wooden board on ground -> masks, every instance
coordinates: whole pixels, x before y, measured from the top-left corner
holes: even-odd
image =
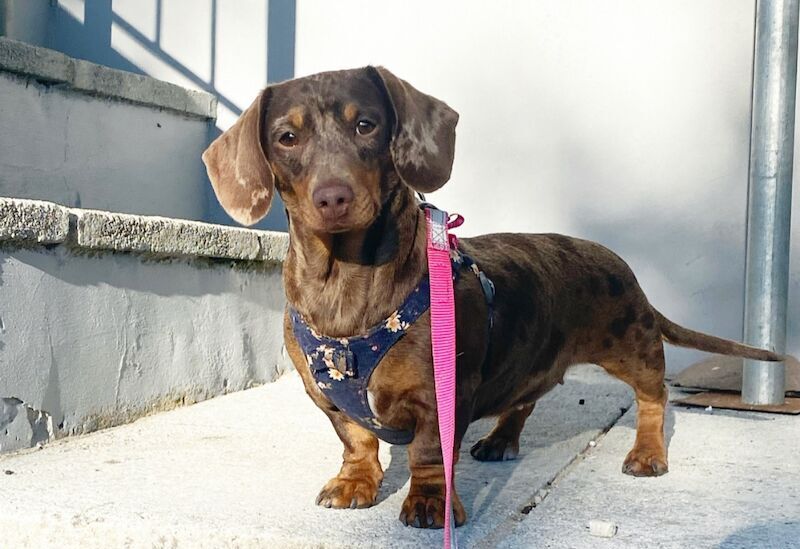
[[[742,358],[728,357],[716,355],[688,367],[679,373],[672,381],[673,386],[689,389],[702,389],[716,391],[730,391],[741,392],[742,386]],[[785,363],[786,392],[788,396],[800,396],[800,363],[796,358],[789,356]]]
[[[787,397],[784,404],[780,405],[753,405],[742,402],[740,394],[728,392],[702,392],[687,397],[672,401],[673,404],[688,406],[720,408],[726,409],[750,411],[796,415],[800,415],[800,398],[793,398]]]

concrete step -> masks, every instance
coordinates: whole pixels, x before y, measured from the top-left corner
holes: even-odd
[[[340,466],[342,447],[324,415],[309,400],[296,373],[289,373],[273,383],[138,420],[131,424],[49,444],[42,449],[0,457],[0,513],[0,547],[434,547],[441,544],[441,531],[426,531],[402,526],[397,517],[408,488],[406,448],[381,445],[381,459],[387,472],[377,506],[362,510],[329,510],[313,505],[318,491]],[[524,514],[536,496],[546,495],[548,484],[631,406],[630,389],[591,366],[571,370],[565,382],[541,400],[526,426],[519,459],[508,463],[479,463],[465,451],[492,426],[490,421],[476,422],[468,432],[457,471],[457,484],[470,521],[458,530],[461,547],[478,547],[493,539],[503,539],[506,531],[534,513]],[[625,454],[621,450],[613,456],[618,468]]]
[[[0,37],[0,129],[0,196],[46,200],[68,206],[199,220],[228,221],[216,215],[216,207],[200,156],[208,144],[216,117],[217,99],[208,93],[187,89],[146,76],[109,68],[65,55],[59,52]]]
[[[279,267],[288,245],[287,234],[229,227],[182,220],[70,208],[43,201],[0,198],[0,440],[0,453],[37,445],[70,434],[78,434],[125,423],[144,415],[275,380],[289,365],[282,352],[282,321],[285,303]]]

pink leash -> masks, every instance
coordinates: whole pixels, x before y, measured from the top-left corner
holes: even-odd
[[[455,309],[453,287],[453,277],[450,256],[451,245],[457,247],[457,241],[454,235],[448,235],[448,229],[457,227],[463,223],[463,218],[457,215],[450,222],[445,211],[428,208],[425,210],[428,223],[427,253],[430,283],[430,308],[432,348],[439,431],[443,460],[445,483],[445,502],[444,549],[457,548],[452,501],[455,421],[456,352],[455,337]]]

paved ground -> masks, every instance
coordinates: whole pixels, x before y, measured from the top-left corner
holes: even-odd
[[[586,547],[629,548],[752,548],[757,549],[800,548],[800,417],[723,411],[671,407],[668,413],[669,458],[670,473],[660,478],[633,478],[619,473],[620,461],[633,443],[635,419],[630,411],[585,456],[566,471],[548,498],[524,519],[492,540],[495,547],[580,548]],[[586,525],[594,518],[618,524],[618,534],[612,539],[590,538]]]
[[[342,448],[323,416],[306,398],[296,375],[287,375],[276,383],[143,419],[126,426],[51,444],[41,450],[0,458],[0,488],[0,547],[435,547],[441,544],[441,531],[422,531],[401,526],[397,518],[408,480],[404,448],[383,446],[381,459],[388,470],[378,505],[368,510],[326,510],[312,504],[318,490],[338,469]],[[493,464],[476,463],[467,454],[458,466],[458,486],[471,521],[459,530],[460,547],[800,547],[800,418],[672,409],[669,422],[671,473],[659,479],[631,479],[618,471],[632,440],[633,414],[619,415],[632,404],[628,389],[594,369],[582,368],[540,403],[527,425],[519,461]],[[590,519],[612,520],[620,527],[612,539],[590,537],[586,525]],[[470,430],[467,445],[481,435],[490,424],[481,421]]]

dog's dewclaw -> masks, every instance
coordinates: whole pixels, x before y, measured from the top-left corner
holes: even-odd
[[[598,537],[609,538],[613,537],[617,532],[617,526],[615,523],[601,520],[589,520],[589,531],[590,535]]]

